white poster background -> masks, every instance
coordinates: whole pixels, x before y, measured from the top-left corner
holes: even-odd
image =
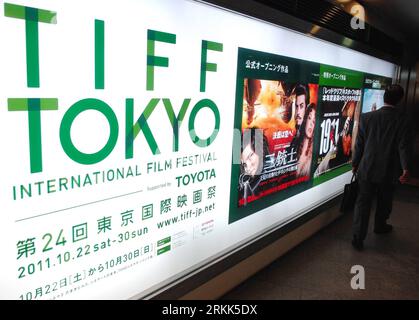
[[[21,299],[34,298],[39,287],[43,294],[36,299],[116,299],[141,298],[168,283],[201,267],[262,233],[296,217],[340,193],[350,174],[345,174],[229,225],[228,219],[238,47],[242,47],[356,70],[389,77],[394,77],[395,66],[390,63],[282,28],[191,0],[55,1],[51,0],[9,1],[9,3],[57,11],[57,24],[39,23],[40,88],[26,88],[25,25],[24,20],[0,16],[0,40],[2,47],[0,54],[0,146],[2,153],[0,172],[0,238],[1,254],[0,299]],[[112,153],[102,162],[92,165],[81,165],[71,160],[64,152],[60,143],[59,130],[62,118],[73,103],[86,98],[95,98],[106,102],[117,116],[119,125],[118,141]],[[191,102],[180,130],[179,153],[172,152],[172,129],[161,100],[149,119],[148,123],[162,154],[153,156],[141,132],[134,142],[134,159],[125,160],[125,101],[128,97],[134,99],[134,121],[138,118],[151,98],[169,98],[177,115],[184,99],[190,98]],[[137,165],[143,169],[142,176],[18,200],[12,198],[12,186]],[[59,98],[59,110],[41,112],[43,172],[31,174],[29,164],[28,123],[27,112],[7,112],[7,98]],[[197,101],[208,98],[216,103],[221,115],[221,129],[214,142],[208,148],[199,148],[191,142],[187,129],[190,112]],[[79,115],[74,122],[71,134],[75,145],[83,152],[96,152],[107,142],[109,126],[104,116],[93,110]],[[192,218],[159,230],[156,223],[182,212],[176,206],[177,195],[186,194],[192,201],[192,191],[206,188],[216,186],[216,201],[204,200],[203,206],[215,202],[215,210],[196,218]],[[155,91],[146,91],[147,29],[176,34],[176,44],[156,42],[155,55],[169,58],[169,68],[155,67]],[[105,20],[105,90],[96,90],[94,86],[94,19]],[[144,173],[147,162],[155,162],[209,152],[216,154],[217,161],[149,174]],[[88,272],[110,260],[152,243],[154,252],[152,259],[135,264],[138,259],[90,276]],[[207,72],[206,93],[199,92],[201,48],[202,39],[223,43],[223,52],[208,51],[208,62],[217,63],[217,72]],[[116,244],[77,258],[78,249],[116,239],[120,232],[148,228],[148,234]],[[211,168],[215,169],[217,178],[177,188],[175,177]],[[195,126],[200,137],[208,137],[214,126],[214,118],[207,108],[197,115]],[[166,236],[179,237],[181,246],[159,256],[155,254],[156,242]],[[17,259],[17,242],[36,237],[36,252],[32,257]],[[72,226],[82,223],[88,223],[88,239],[73,243],[71,237]],[[112,216],[112,230],[109,235],[97,233],[97,220],[106,216]],[[120,212],[134,209],[134,224],[121,228]],[[165,198],[172,198],[172,213],[160,215],[158,204]],[[151,203],[155,205],[153,218],[141,221],[141,207]],[[60,282],[81,272],[85,278],[80,283],[60,287]],[[211,232],[203,236],[195,232],[205,223],[212,225]],[[51,250],[42,253],[47,237],[42,239],[48,232],[52,235]],[[68,242],[63,246],[54,244],[61,229]],[[150,191],[146,188],[168,182],[172,186]],[[61,261],[68,250],[70,261],[58,263],[57,255],[61,254]],[[26,270],[25,277],[18,279],[22,266]],[[50,257],[51,267],[45,268],[46,257]],[[29,264],[33,264],[34,274],[28,274]],[[57,290],[46,294],[47,286],[51,292],[55,282]]]

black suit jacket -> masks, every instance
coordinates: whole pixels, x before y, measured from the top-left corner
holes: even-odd
[[[353,159],[353,166],[358,167],[357,175],[360,180],[376,183],[396,183],[401,173],[401,169],[408,169],[408,124],[406,118],[401,115],[395,107],[385,106],[377,111],[366,113],[361,115]]]

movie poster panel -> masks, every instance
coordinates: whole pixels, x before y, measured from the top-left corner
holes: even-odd
[[[321,105],[321,110],[319,114],[319,137],[317,166],[313,177],[318,178],[323,174],[332,172],[334,177],[341,174],[341,170],[347,170],[345,166],[351,162],[352,153],[357,131],[357,125],[354,125],[358,122],[361,96],[361,89],[356,89],[332,87],[322,87],[320,95]]]
[[[385,77],[374,75],[365,75],[364,86],[362,105],[362,113],[364,113],[379,110],[384,104],[384,97],[385,87],[391,84],[392,80],[393,79]]]
[[[316,109],[318,84],[287,83],[283,81],[244,78],[243,88],[244,92],[243,107],[242,129],[243,139],[242,143],[241,166],[239,182],[239,207],[293,185],[310,180],[314,132],[316,119],[315,115]],[[261,133],[262,141],[260,153],[257,152],[257,129]]]
[[[318,94],[318,71],[319,65],[304,61],[242,49],[239,53],[239,61],[236,104],[236,130],[240,136],[234,144],[240,146],[239,155],[233,160],[232,195],[230,215],[230,223],[294,194],[308,188],[311,178]],[[301,186],[297,190],[294,186]]]
[[[351,160],[357,134],[359,117],[361,110],[361,100],[364,75],[362,72],[326,65],[320,65],[319,93],[318,132],[318,141],[316,153],[317,160],[315,166],[313,185],[317,185],[329,180],[351,170]]]

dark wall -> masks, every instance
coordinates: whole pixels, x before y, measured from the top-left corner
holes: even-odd
[[[419,55],[416,53],[415,48],[409,47],[409,44],[404,44],[404,56],[401,65],[401,72],[398,81],[405,89],[406,94],[403,103],[403,107],[410,121],[410,139],[411,157],[410,168],[412,177],[419,179]]]

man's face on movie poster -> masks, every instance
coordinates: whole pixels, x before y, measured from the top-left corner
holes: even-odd
[[[300,127],[303,121],[305,113],[306,107],[306,96],[304,95],[300,95],[296,97],[296,123],[298,127]]]

